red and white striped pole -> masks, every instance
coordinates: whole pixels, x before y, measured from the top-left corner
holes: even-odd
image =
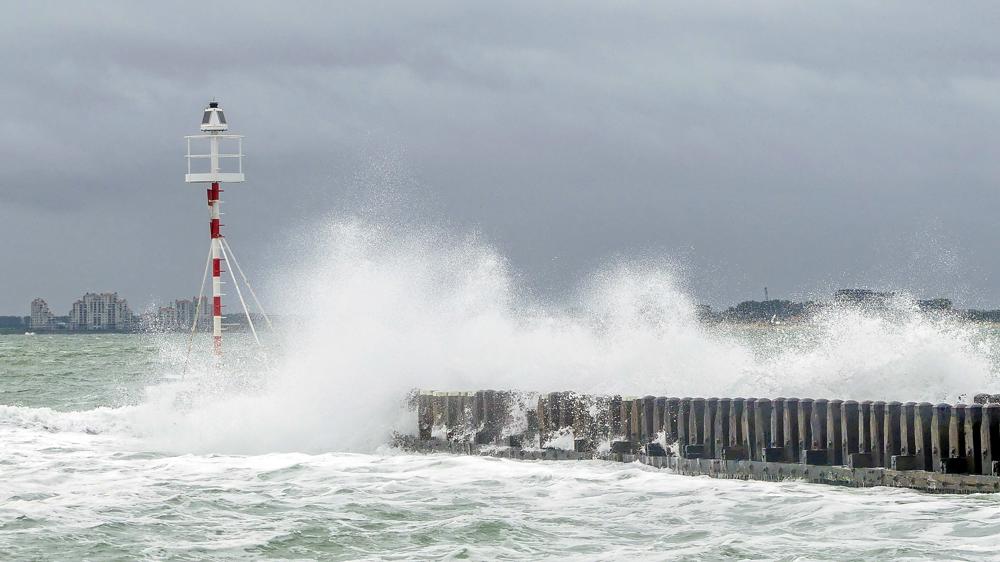
[[[214,352],[218,357],[222,352],[222,331],[223,327],[222,302],[222,261],[226,259],[221,232],[220,183],[243,182],[245,178],[242,169],[242,136],[227,134],[228,126],[223,110],[216,101],[211,101],[204,111],[200,128],[203,134],[187,136],[187,153],[188,169],[184,180],[189,183],[206,183],[211,185],[207,191],[210,219],[212,276],[212,303]],[[192,154],[192,143],[208,143],[208,153],[198,152]],[[193,170],[193,164],[197,165],[202,170]],[[203,164],[207,159],[208,164],[206,172]],[[229,149],[222,151],[224,142]],[[228,164],[223,166],[223,160]]]
[[[222,255],[220,197],[221,190],[218,182],[212,182],[211,186],[207,191],[211,217],[210,222],[212,265],[212,289],[213,331],[214,351],[216,355],[221,356],[222,352],[222,337],[221,268]]]

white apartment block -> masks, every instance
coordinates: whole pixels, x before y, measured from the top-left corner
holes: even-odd
[[[51,328],[53,323],[53,316],[46,301],[40,298],[36,298],[31,303],[31,311],[29,325],[29,329],[34,330]]]
[[[196,312],[198,316],[198,327],[203,330],[212,324],[212,310],[209,298],[206,295],[201,298],[201,305],[199,310],[197,296],[190,299],[180,299],[175,301],[175,306],[178,328],[184,330],[189,330],[194,323]]]
[[[119,298],[117,293],[87,293],[80,299],[73,303],[70,315],[70,329],[77,330],[125,330],[131,327],[133,317],[126,300]]]

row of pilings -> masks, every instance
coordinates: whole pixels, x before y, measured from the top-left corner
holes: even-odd
[[[622,454],[675,455],[683,459],[741,460],[855,468],[883,468],[901,471],[920,470],[947,474],[1000,475],[1000,405],[997,396],[977,395],[974,404],[959,404],[783,398],[702,398],[597,396],[571,392],[533,393],[488,390],[475,392],[418,392],[413,397],[418,416],[418,439],[522,449],[563,449],[580,453],[601,450]]]

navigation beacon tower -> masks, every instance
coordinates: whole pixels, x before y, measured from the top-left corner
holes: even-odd
[[[255,339],[260,343],[235,276],[229,266],[230,261],[236,267],[260,309],[260,304],[221,232],[221,205],[220,194],[224,191],[219,185],[223,183],[237,183],[245,181],[242,166],[242,135],[227,134],[228,126],[223,110],[217,101],[211,101],[204,111],[200,127],[202,134],[187,136],[187,173],[184,180],[188,183],[208,183],[207,196],[210,213],[210,231],[211,239],[210,252],[202,282],[202,292],[210,264],[212,275],[212,305],[214,352],[221,356],[223,323],[222,306],[222,263],[226,261],[226,267],[231,276]],[[194,322],[192,326],[192,338],[197,326],[198,319],[203,296],[199,295]]]

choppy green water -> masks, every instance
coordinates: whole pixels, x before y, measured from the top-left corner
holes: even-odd
[[[641,466],[606,463],[532,463],[480,458],[404,455],[376,449],[360,453],[345,438],[368,431],[368,420],[350,413],[353,424],[342,423],[343,407],[315,377],[294,392],[289,378],[279,393],[259,384],[272,370],[255,377],[224,376],[222,386],[177,381],[186,345],[184,337],[113,335],[0,337],[0,552],[5,559],[120,560],[143,559],[528,559],[551,558],[588,559],[995,559],[1000,537],[1000,496],[932,496],[901,490],[853,490],[793,483],[751,483],[680,477]],[[823,347],[811,334],[738,333],[741,340],[767,339],[752,345],[752,381],[775,377],[774,362],[796,359],[821,370],[837,359],[886,377],[913,367],[916,351],[895,355],[897,345],[874,345],[857,353]],[[896,341],[939,341],[912,333]],[[276,371],[298,372],[296,363],[282,362]],[[980,364],[961,355],[959,366]],[[863,363],[875,353],[885,354],[879,361]],[[775,338],[794,338],[785,345],[774,345]]]

